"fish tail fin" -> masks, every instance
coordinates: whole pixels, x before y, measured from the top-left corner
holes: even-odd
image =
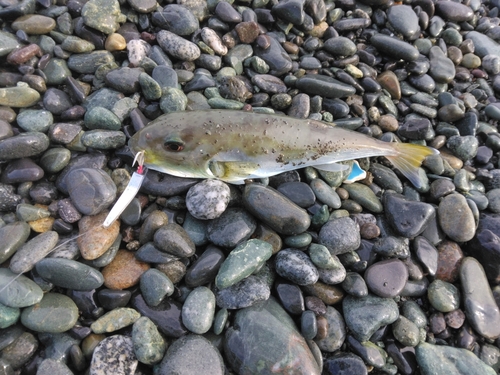
[[[438,151],[432,148],[425,146],[408,143],[391,143],[396,151],[396,155],[390,155],[386,156],[394,166],[404,174],[412,183],[415,187],[420,188],[422,187],[422,182],[418,170],[425,158],[428,156],[439,153]]]

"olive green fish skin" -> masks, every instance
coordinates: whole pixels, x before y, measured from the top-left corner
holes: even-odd
[[[319,166],[340,161],[366,157],[398,154],[393,144],[380,141],[359,133],[328,125],[322,122],[308,119],[298,119],[279,115],[230,110],[210,110],[206,111],[178,112],[161,116],[133,136],[129,142],[129,146],[134,153],[145,150],[145,165],[149,168],[177,176],[200,178],[217,178],[230,183],[243,183],[245,179],[267,177],[291,170],[311,166]]]

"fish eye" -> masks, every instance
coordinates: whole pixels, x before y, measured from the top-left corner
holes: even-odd
[[[164,143],[166,150],[174,152],[179,152],[183,150],[184,148],[184,143],[181,141],[173,140],[169,140]]]

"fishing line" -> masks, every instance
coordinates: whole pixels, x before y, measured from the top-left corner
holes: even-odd
[[[59,248],[99,228],[107,229],[114,221],[116,221],[123,212],[138,193],[146,175],[147,169],[144,165],[144,155],[145,151],[139,151],[135,156],[132,166],[133,167],[137,161],[138,165],[137,172],[134,172],[127,186],[113,206],[103,223],[91,228],[84,232],[69,239],[58,245],[47,253],[44,258]],[[1,293],[24,273],[19,273],[0,289],[0,293]]]

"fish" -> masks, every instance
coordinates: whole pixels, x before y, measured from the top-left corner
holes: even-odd
[[[368,157],[384,156],[419,189],[423,186],[418,170],[425,158],[438,152],[430,147],[407,143],[381,141],[366,135],[312,119],[299,119],[283,115],[234,110],[203,110],[177,112],[161,115],[131,137],[128,144],[131,151],[135,154],[143,151],[144,165],[150,169],[180,177],[218,179],[231,184],[243,184],[247,180],[270,177],[288,171],[306,167],[311,167],[325,171],[341,171],[348,167],[338,162]]]

